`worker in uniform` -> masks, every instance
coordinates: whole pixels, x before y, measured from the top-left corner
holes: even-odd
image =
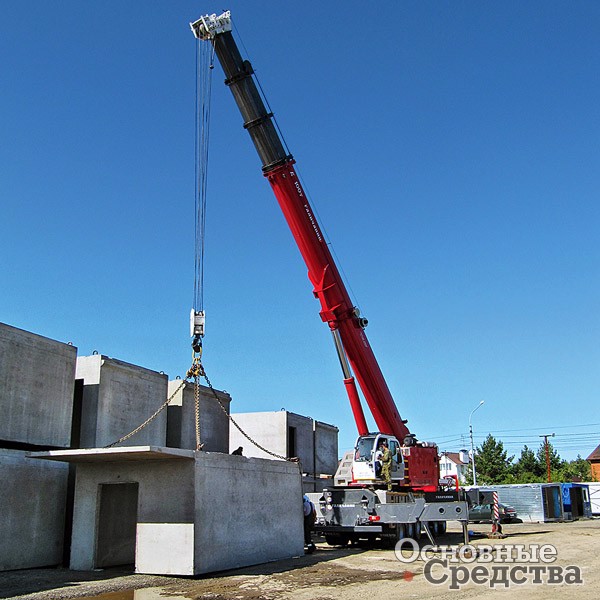
[[[312,540],[311,532],[313,528],[316,518],[316,510],[313,503],[310,500],[307,495],[303,495],[303,504],[304,526],[304,539],[305,551],[308,553],[312,553],[316,548]]]
[[[388,492],[392,490],[391,470],[392,464],[392,455],[390,451],[386,440],[382,440],[380,444],[380,448],[381,456],[380,460],[381,464],[381,477],[387,485]]]

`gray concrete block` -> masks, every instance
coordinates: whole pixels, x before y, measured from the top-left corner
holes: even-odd
[[[303,521],[301,480],[298,466],[294,463],[209,453],[198,453],[196,465],[195,575],[283,559],[303,554]]]
[[[229,453],[229,421],[228,417],[231,401],[231,397],[225,392],[215,390],[219,400],[215,399],[214,395],[208,387],[200,386],[200,399],[199,412],[200,438],[204,451]],[[167,446],[194,450],[196,447],[195,388],[194,384],[187,382],[179,391],[170,403],[167,411]],[[169,397],[182,385],[181,379],[168,382],[168,393]]]
[[[76,378],[84,381],[82,408],[80,447],[85,448],[102,447],[112,443],[136,428],[158,409],[167,399],[168,377],[163,374],[115,359],[100,355],[77,357]],[[131,438],[121,444],[130,446],[145,445],[165,446],[166,442],[167,415],[164,409],[156,419]]]
[[[287,411],[278,411],[276,412],[234,413],[233,417],[243,430],[264,447],[273,452],[282,456],[287,456]],[[230,424],[230,452],[242,445],[244,456],[269,459],[274,458],[250,443],[233,424]]]
[[[314,474],[314,467],[315,459],[313,439],[313,419],[293,413],[287,412],[288,457],[298,457],[304,473]]]
[[[76,347],[59,342],[0,323],[0,440],[43,446],[66,447],[70,445],[76,353]]]
[[[115,450],[63,451],[57,458],[69,456],[77,463],[77,477],[75,490],[71,568],[88,570],[97,567],[101,561],[106,567],[126,559],[135,551],[136,572],[151,574],[195,575],[293,557],[303,553],[303,524],[301,478],[297,464],[236,456],[220,453],[195,452],[165,448],[122,448],[120,454]],[[118,531],[130,529],[134,524],[136,529],[135,542]],[[126,510],[118,509],[124,503],[128,505]]]
[[[63,463],[54,463],[27,458],[26,453],[21,451],[2,449],[0,453],[0,526],[0,571],[50,566],[62,563],[66,500],[68,480],[68,465]]]
[[[165,545],[151,532],[140,530],[140,524],[188,524],[194,526],[194,460],[191,451],[188,460],[177,458],[159,460],[149,452],[148,459],[120,457],[107,453],[104,461],[78,463],[76,469],[77,474],[75,490],[70,568],[76,570],[90,570],[98,567],[100,559],[106,567],[122,564],[123,556],[137,555],[140,551],[142,556],[150,555],[169,564],[169,574],[191,574],[186,571],[189,557],[175,546]],[[131,510],[127,511],[128,518],[136,520],[125,523],[123,514],[109,506],[103,508],[102,487],[118,486],[123,484],[137,484],[137,508],[134,518]],[[115,521],[125,528],[133,526],[137,534],[128,547],[123,547],[123,540],[116,535]],[[99,556],[98,547],[100,532],[108,528],[115,532],[112,540],[116,547],[109,553],[111,539],[105,541],[103,555]],[[157,557],[150,549],[156,547],[157,542],[161,550]],[[99,520],[96,515],[104,516],[105,521]]]
[[[339,431],[337,427],[318,421],[314,421],[315,475],[329,475],[333,476],[336,472],[339,463],[338,456],[338,435]]]

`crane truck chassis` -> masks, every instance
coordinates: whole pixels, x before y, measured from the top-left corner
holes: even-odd
[[[231,91],[262,164],[262,172],[269,182],[307,267],[314,294],[321,304],[320,317],[329,326],[344,378],[344,383],[359,435],[354,451],[348,453],[341,462],[332,488],[311,496],[317,510],[316,530],[324,534],[329,543],[339,543],[363,539],[379,539],[393,544],[405,537],[420,538],[423,529],[434,545],[434,533],[443,533],[447,520],[461,521],[466,544],[468,515],[467,504],[456,491],[446,491],[440,486],[438,453],[436,444],[418,441],[401,417],[364,331],[368,323],[353,304],[296,172],[295,161],[283,142],[256,84],[254,71],[249,61],[243,59],[233,37],[230,11],[219,14],[206,15],[189,25],[198,40],[210,43],[226,77],[225,83]],[[387,443],[392,457],[390,490],[376,489],[383,484],[376,467],[378,444],[384,439]],[[369,432],[353,372],[380,432]]]
[[[388,491],[384,490],[339,488],[333,487],[322,492],[307,494],[315,506],[317,514],[314,530],[324,536],[327,543],[331,545],[342,545],[363,540],[372,541],[380,541],[392,547],[404,538],[410,538],[419,541],[424,533],[432,545],[437,545],[436,536],[445,533],[447,521],[458,521],[462,524],[463,542],[468,544],[468,512],[467,503],[459,499],[459,492],[453,491],[428,492],[422,493]]]

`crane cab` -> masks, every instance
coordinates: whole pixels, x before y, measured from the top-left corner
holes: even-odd
[[[371,433],[363,436],[359,436],[355,445],[352,463],[352,483],[355,485],[374,485],[383,483],[381,476],[380,446],[385,440],[392,455],[391,477],[393,482],[402,483],[404,479],[404,462],[401,450],[401,445],[395,436],[378,433]]]

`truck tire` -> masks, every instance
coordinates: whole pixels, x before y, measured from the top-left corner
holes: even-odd
[[[433,535],[436,536],[445,534],[446,530],[446,522],[444,521],[436,521],[430,523],[431,530]]]
[[[325,540],[328,545],[333,546],[347,546],[349,542],[349,537],[339,534],[329,534],[325,536]]]
[[[417,540],[418,542],[421,538],[421,530],[422,526],[420,521],[417,520],[414,524],[414,535],[413,539]]]

